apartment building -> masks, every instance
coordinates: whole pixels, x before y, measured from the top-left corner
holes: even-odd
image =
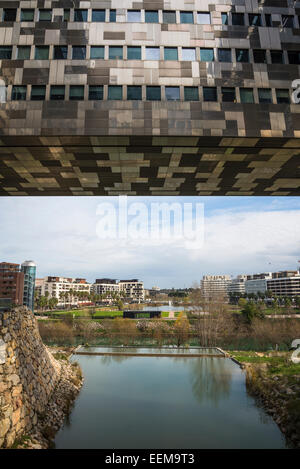
[[[0,308],[6,309],[14,305],[18,306],[23,305],[24,283],[24,273],[20,269],[20,265],[18,264],[6,262],[0,262]]]
[[[130,299],[139,303],[144,300],[145,296],[144,290],[144,286],[143,282],[138,280],[139,279],[132,279],[130,280],[120,280],[119,283],[120,292],[124,293],[125,298]]]
[[[201,282],[201,286],[202,294],[207,298],[212,299],[223,298],[227,298],[228,294],[228,288],[232,280],[230,275],[204,275]]]
[[[117,281],[118,280],[112,279],[105,278],[101,279],[96,279],[94,284],[92,286],[92,290],[95,294],[103,296],[109,301],[111,301],[115,295],[119,295],[120,291],[119,285]]]
[[[61,307],[65,306],[66,304],[76,306],[80,305],[84,303],[88,302],[88,298],[80,298],[76,295],[78,291],[79,292],[83,292],[89,295],[91,291],[91,285],[84,279],[50,276],[48,276],[42,279],[37,279],[36,284],[38,295],[45,296],[47,293],[49,298],[53,297],[58,299],[58,306]]]

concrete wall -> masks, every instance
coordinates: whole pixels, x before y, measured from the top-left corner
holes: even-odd
[[[0,447],[9,447],[19,438],[31,430],[37,423],[38,415],[42,414],[45,409],[54,388],[59,379],[61,366],[49,353],[42,342],[38,330],[37,322],[32,313],[23,306],[11,312],[0,313]]]

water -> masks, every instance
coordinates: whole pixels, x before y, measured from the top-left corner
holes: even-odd
[[[56,436],[55,444],[57,448],[83,448],[128,449],[151,448],[164,449],[188,448],[192,449],[211,448],[285,448],[284,438],[276,424],[260,409],[256,406],[254,400],[246,393],[245,376],[241,369],[228,358],[203,357],[199,358],[186,357],[94,356],[79,355],[75,357],[82,367],[85,381],[70,416]]]
[[[126,346],[100,347],[91,347],[82,347],[77,350],[79,352],[85,352],[98,354],[104,353],[108,353],[112,354],[117,353],[134,354],[132,355],[141,354],[151,354],[155,355],[166,354],[181,354],[189,355],[193,354],[202,355],[216,355],[225,356],[219,349],[210,347],[211,348],[197,347],[179,348],[176,346],[166,346],[158,348],[148,347]]]

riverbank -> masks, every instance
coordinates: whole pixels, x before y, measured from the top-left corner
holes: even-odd
[[[288,446],[292,448],[300,448],[300,364],[294,364],[290,359],[290,353],[285,353],[271,352],[267,353],[249,352],[234,352],[229,354],[242,365],[246,373],[246,384],[248,393],[256,398],[257,404],[261,406],[275,421],[286,438]]]
[[[56,434],[62,425],[65,419],[70,413],[74,402],[81,389],[83,382],[83,378],[80,367],[77,363],[71,363],[69,360],[72,352],[72,348],[67,348],[47,347],[48,352],[52,355],[55,360],[59,362],[61,366],[59,379],[50,397],[47,405],[43,413],[38,415],[36,423],[33,429],[14,442],[11,448],[20,449],[47,449],[53,447],[53,441]]]

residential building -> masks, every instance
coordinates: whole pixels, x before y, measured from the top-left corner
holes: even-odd
[[[300,62],[299,3],[292,0],[247,1],[241,0],[194,0],[128,1],[86,0],[0,0],[1,30],[0,54],[1,68],[1,153],[2,151],[0,196],[103,195],[248,195],[300,195],[300,181],[297,173],[300,129],[298,89],[293,90],[293,81],[298,79]]]
[[[104,278],[102,279],[96,279],[95,283],[92,286],[92,291],[96,294],[102,296],[103,299],[105,299],[110,302],[112,301],[114,297],[120,294],[120,290],[119,285],[115,279],[110,279]]]
[[[139,303],[144,300],[144,286],[143,282],[138,280],[139,279],[132,279],[130,280],[120,280],[119,282],[120,292],[124,292],[124,297],[131,300]]]
[[[66,305],[71,305],[76,306],[84,304],[89,302],[88,296],[91,290],[91,284],[87,283],[85,279],[81,279],[62,277],[48,276],[43,279],[37,279],[37,291],[40,296],[47,296],[50,298],[57,298],[58,302],[58,307],[63,307]],[[86,296],[82,295],[82,297],[77,295],[78,292],[87,294]]]
[[[228,294],[228,288],[232,280],[230,275],[204,275],[201,282],[201,286],[202,294],[207,298],[212,299],[223,298],[227,298]]]
[[[18,264],[6,262],[0,262],[0,309],[7,309],[14,305],[19,306],[23,305],[24,283],[24,273],[20,271],[20,265]]]

